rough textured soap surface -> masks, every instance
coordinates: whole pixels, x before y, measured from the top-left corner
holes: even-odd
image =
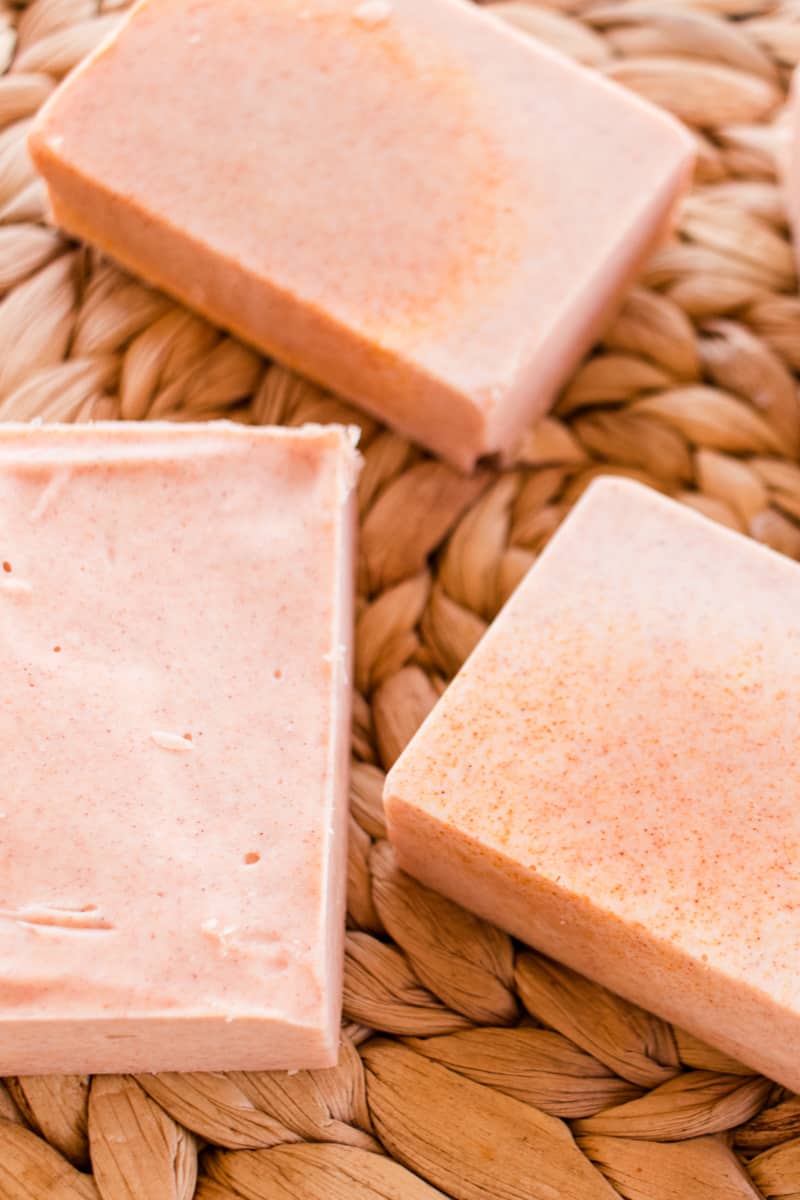
[[[800,984],[797,969],[800,919],[800,571],[797,565],[634,483],[606,480],[594,484],[521,585],[390,774],[385,788],[389,829],[403,866],[420,879],[550,954],[791,1088],[800,1090]]]
[[[352,490],[357,456],[342,429],[260,430],[223,424],[184,426],[119,424],[101,426],[0,426],[0,637],[2,780],[0,791],[0,1072],[7,1074],[322,1066],[336,1060],[341,994],[352,579]]]
[[[531,418],[542,411],[603,322],[644,256],[663,232],[689,171],[693,140],[671,118],[459,0],[144,0],[113,42],[92,57],[45,108],[31,140],[34,159],[47,180],[56,221],[239,335],[355,401],[459,466],[469,467],[480,454],[509,449]]]

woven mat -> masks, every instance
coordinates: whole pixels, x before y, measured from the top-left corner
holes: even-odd
[[[701,147],[697,186],[682,210],[678,239],[657,253],[597,352],[573,377],[553,415],[529,432],[513,470],[462,478],[328,395],[259,356],[42,225],[43,195],[24,148],[30,118],[58,81],[115,23],[124,4],[91,0],[0,2],[0,359],[0,419],[207,418],[226,416],[253,422],[357,421],[363,428],[362,520],[349,882],[345,1044],[339,1068],[326,1073],[17,1078],[0,1083],[0,1200],[371,1200],[612,1198],[652,1200],[800,1197],[800,1100],[702,1044],[521,947],[398,873],[384,837],[380,798],[383,775],[588,481],[600,471],[632,475],[786,554],[800,559],[800,404],[800,302],[776,174],[782,104],[791,65],[800,59],[799,0],[514,0],[493,5],[502,16],[664,105],[696,128]]]

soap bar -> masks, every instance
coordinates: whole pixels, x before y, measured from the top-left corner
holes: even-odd
[[[389,833],[405,870],[535,947],[796,1091],[800,1089],[800,992],[797,971],[800,911],[800,567],[631,481],[605,479],[592,485],[519,587],[389,775],[385,788]]]
[[[0,1074],[322,1067],[336,1062],[340,1018],[345,876],[355,452],[347,432],[337,427],[292,430],[120,423],[88,426],[0,426],[0,638],[2,779],[0,817]]]
[[[483,455],[510,450],[530,421],[542,413],[653,245],[663,235],[690,169],[693,140],[673,119],[461,0],[144,0],[116,36],[76,72],[45,108],[31,137],[32,154],[48,185],[55,220],[69,232],[92,241],[119,262],[285,363],[345,396],[462,469]]]

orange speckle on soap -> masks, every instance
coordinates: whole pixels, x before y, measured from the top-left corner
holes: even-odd
[[[614,307],[639,263],[664,234],[674,202],[688,177],[693,146],[686,132],[618,89],[481,15],[477,6],[438,0],[198,0],[140,4],[115,39],[67,82],[32,131],[32,156],[47,180],[56,221],[275,358],[353,399],[461,467],[513,444],[548,403]]]
[[[793,1050],[800,1038],[800,1004],[794,948],[800,941],[800,819],[796,765],[800,750],[800,567],[631,482],[604,480],[594,483],[509,602],[387,778],[385,800],[389,834],[404,870],[548,954],[792,1088],[800,1090],[800,1073]]]

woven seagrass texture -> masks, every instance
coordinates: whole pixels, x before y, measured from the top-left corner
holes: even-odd
[[[0,1200],[426,1200],[515,1200],[800,1198],[800,1100],[687,1035],[529,951],[399,873],[384,837],[380,789],[386,771],[589,480],[606,471],[637,477],[786,554],[800,559],[800,301],[777,176],[783,143],[781,113],[791,66],[800,59],[799,0],[502,0],[492,6],[503,18],[672,110],[695,129],[701,154],[695,188],[683,207],[675,240],[655,255],[601,344],[568,384],[553,414],[529,432],[511,469],[461,477],[331,396],[263,358],[43,225],[43,192],[24,147],[31,118],[62,76],[113,27],[125,5],[109,0],[0,2],[0,419],[213,418],[284,424],[345,419],[361,425],[365,466],[359,485],[361,519],[344,1040],[340,1066],[331,1072],[123,1077],[21,1077],[0,1082]]]

